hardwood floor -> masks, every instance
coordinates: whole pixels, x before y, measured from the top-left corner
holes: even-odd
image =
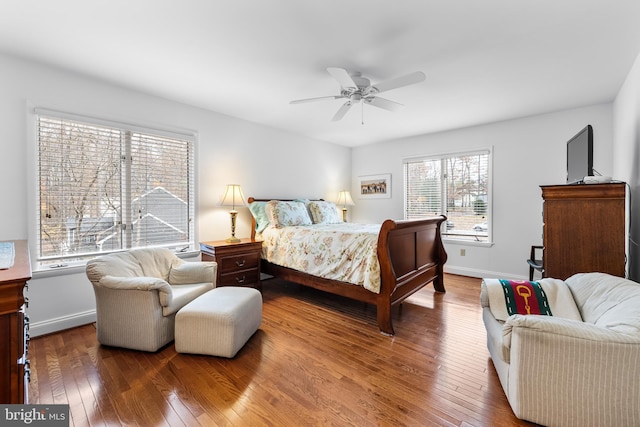
[[[234,359],[176,353],[172,343],[155,354],[101,346],[97,343],[93,324],[33,339],[29,348],[31,363],[30,403],[69,403],[73,426],[312,426],[321,425],[356,426],[533,426],[514,417],[489,358],[479,302],[479,279],[446,275],[447,294],[436,294],[431,285],[407,300],[400,310],[394,309],[395,337],[382,336],[378,331],[374,307],[274,279],[263,282],[263,321],[261,327]]]

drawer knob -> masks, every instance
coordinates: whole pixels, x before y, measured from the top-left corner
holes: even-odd
[[[245,264],[245,260],[243,259],[243,260],[239,261],[241,260],[236,260],[235,263],[237,267],[243,267]]]
[[[236,277],[235,279],[237,283],[244,283],[246,279],[246,276],[243,275],[242,277]]]

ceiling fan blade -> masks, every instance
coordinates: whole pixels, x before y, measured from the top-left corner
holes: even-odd
[[[348,112],[352,105],[352,101],[347,101],[340,107],[332,119],[332,121],[338,121],[342,119],[347,112]]]
[[[379,97],[375,97],[365,98],[365,102],[376,107],[384,109],[390,111],[396,111],[405,105]]]
[[[347,88],[357,89],[357,84],[353,80],[349,74],[345,69],[334,67],[327,67],[327,71],[338,81],[342,88],[349,89]]]
[[[372,85],[372,93],[379,93],[424,81],[426,77],[424,73],[419,71],[403,76],[385,81]]]
[[[323,100],[336,99],[345,98],[342,96],[324,96],[322,97],[317,97],[304,99],[294,100],[290,101],[290,104],[297,104],[311,102],[319,101]]]

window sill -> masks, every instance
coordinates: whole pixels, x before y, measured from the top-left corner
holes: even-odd
[[[491,241],[485,242],[466,240],[453,239],[444,237],[442,239],[443,243],[448,244],[452,244],[468,246],[482,247],[486,247],[488,248],[493,246],[494,242]]]
[[[35,266],[32,272],[32,278],[35,279],[75,274],[84,273],[85,269],[86,263],[77,263],[73,264],[69,264],[63,267],[49,267],[45,265],[39,265]]]
[[[86,267],[86,262],[81,262],[69,263],[60,267],[50,267],[46,265],[36,265],[32,270],[32,278],[37,279],[49,277],[77,274],[81,273],[84,274]],[[191,251],[180,252],[176,252],[176,256],[182,259],[186,259],[200,256],[200,250],[189,250]]]

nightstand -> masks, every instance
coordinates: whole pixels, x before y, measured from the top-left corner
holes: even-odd
[[[200,246],[202,257],[202,261],[214,261],[218,263],[217,272],[217,287],[226,286],[234,286],[253,287],[257,289],[261,289],[260,275],[260,263],[262,242],[246,238],[237,243],[230,243],[223,240],[217,241],[201,242]]]

